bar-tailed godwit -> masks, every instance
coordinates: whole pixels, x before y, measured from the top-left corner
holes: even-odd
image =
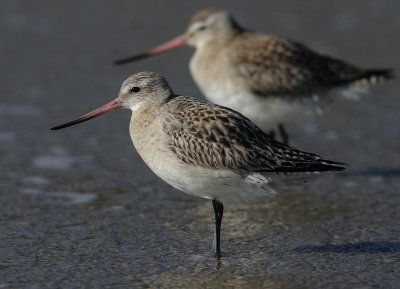
[[[190,70],[193,78],[207,99],[214,103],[232,108],[242,113],[264,130],[275,129],[277,125],[298,122],[304,122],[305,118],[312,115],[331,99],[341,95],[354,98],[367,89],[367,84],[373,84],[392,77],[391,70],[387,69],[362,69],[343,61],[326,56],[313,51],[302,44],[294,42],[272,35],[251,32],[241,27],[226,11],[214,10],[203,10],[194,15],[184,35],[144,53],[114,62],[118,65],[153,55],[185,45],[190,45],[196,48],[195,52],[190,61]]]
[[[192,98],[175,94],[163,76],[152,72],[141,72],[133,75],[124,81],[116,99],[74,121],[52,128],[56,130],[80,123],[110,111],[127,107],[132,113],[129,129],[134,146],[142,158],[155,174],[172,186],[188,194],[211,200],[215,214],[215,225],[213,247],[216,256],[220,258],[220,232],[224,202],[248,202],[264,197],[275,195],[279,189],[279,185],[288,173],[307,174],[323,171],[336,171],[344,169],[344,164],[323,159],[315,154],[300,151],[292,147],[280,143],[272,139],[243,115],[231,109]]]

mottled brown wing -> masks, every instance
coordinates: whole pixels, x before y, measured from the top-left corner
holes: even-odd
[[[335,170],[339,167],[333,162],[325,161],[316,155],[302,152],[272,140],[249,120],[242,115],[227,108],[191,99],[184,97],[177,97],[172,101],[180,103],[165,117],[164,130],[171,138],[170,145],[171,150],[185,163],[208,168],[220,168],[253,171],[268,171],[283,172],[306,171]]]
[[[324,56],[314,52],[302,45],[275,36],[255,34],[247,32],[241,35],[231,44],[230,51],[234,63],[238,68],[238,74],[245,79],[249,85],[251,90],[260,95],[271,96],[311,96],[314,94],[323,92],[335,86],[345,84],[355,80],[363,75],[364,71],[341,61]]]

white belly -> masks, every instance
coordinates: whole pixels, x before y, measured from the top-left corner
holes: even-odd
[[[173,152],[165,152],[159,153],[155,152],[151,157],[141,155],[143,159],[156,175],[173,187],[185,193],[198,197],[209,199],[217,199],[225,203],[248,202],[264,197],[275,195],[275,191],[267,178],[263,177],[262,182],[259,179],[255,180],[253,176],[245,177],[234,171],[226,169],[211,169],[193,165],[186,164],[173,155]]]
[[[236,93],[228,94],[224,91],[216,91],[207,93],[206,97],[212,102],[221,105],[226,106],[240,112],[247,117],[263,130],[275,129],[278,124],[292,124],[306,121],[315,114],[315,105],[308,103],[303,103],[295,101],[287,101],[283,98],[273,97],[262,97],[256,96],[250,93]]]
[[[196,53],[192,58],[190,62],[190,69],[194,80],[206,98],[213,103],[231,108],[241,113],[251,120],[257,125],[264,130],[275,129],[278,124],[290,124],[304,121],[315,113],[315,105],[293,101],[287,101],[288,98],[282,97],[272,97],[274,96],[265,97],[254,95],[251,91],[246,88],[246,84],[232,72],[233,68],[225,71],[220,71],[217,67],[226,65],[227,60],[222,59],[216,59],[214,65],[206,64],[202,55]]]
[[[242,202],[249,202],[267,196],[275,195],[275,191],[270,183],[268,177],[258,177],[253,175],[245,176],[236,171],[227,169],[212,169],[186,163],[182,161],[169,149],[167,144],[163,141],[151,142],[145,142],[145,145],[134,137],[132,139],[137,150],[141,157],[154,173],[168,184],[185,193],[195,196],[210,199],[217,199],[225,203]]]

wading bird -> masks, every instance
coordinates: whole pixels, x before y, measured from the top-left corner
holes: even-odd
[[[336,171],[344,169],[344,164],[323,159],[315,154],[300,151],[272,139],[243,115],[231,109],[192,98],[175,94],[163,76],[153,72],[141,72],[131,76],[124,81],[116,99],[101,107],[71,122],[52,128],[56,130],[83,122],[110,111],[127,107],[132,113],[129,129],[134,146],[142,158],[155,174],[172,186],[188,194],[211,200],[215,215],[215,223],[213,249],[217,257],[221,257],[220,242],[220,230],[224,207],[223,202],[247,202],[276,194],[278,189],[289,173],[308,174],[324,171]]]

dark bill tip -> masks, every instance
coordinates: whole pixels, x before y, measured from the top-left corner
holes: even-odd
[[[122,59],[114,61],[114,65],[119,65],[124,64],[138,60],[149,57],[150,56],[155,55],[174,49],[187,45],[186,35],[181,35],[169,41],[150,50],[144,53],[139,54],[137,55]]]
[[[117,60],[112,63],[115,65],[119,65],[129,63],[138,60],[146,58],[152,55],[148,54],[149,53],[143,53],[141,54],[140,54],[126,58]]]
[[[96,117],[103,114],[117,109],[122,108],[122,106],[119,101],[116,99],[95,110],[75,120],[51,128],[51,130],[57,130],[61,129],[81,123]]]

